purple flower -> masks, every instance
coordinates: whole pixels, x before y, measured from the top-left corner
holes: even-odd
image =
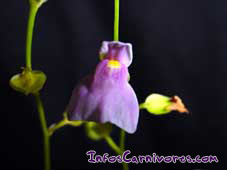
[[[81,120],[92,121],[102,123],[110,122],[125,130],[126,132],[130,133],[134,133],[136,130],[138,121],[139,113],[139,107],[136,95],[135,95],[134,91],[128,82],[128,67],[132,61],[132,48],[131,44],[119,42],[103,42],[100,53],[101,62],[97,66],[94,73],[84,78],[74,89],[67,109],[69,120]]]

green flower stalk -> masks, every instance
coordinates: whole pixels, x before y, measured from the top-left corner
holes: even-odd
[[[29,0],[30,7],[29,11],[29,15],[27,28],[26,45],[26,67],[31,70],[32,68],[32,60],[31,62],[32,56],[31,58],[32,50],[32,45],[33,33],[35,20],[38,10],[42,5],[42,4],[46,2],[48,0]]]
[[[46,81],[46,76],[43,72],[39,71],[32,70],[32,57],[31,53],[32,49],[32,45],[33,33],[36,15],[38,11],[38,10],[46,0],[29,0],[30,7],[29,12],[26,41],[26,55],[25,59],[26,63],[26,67],[24,68],[23,69],[22,73],[16,75],[12,77],[10,81],[10,85],[13,89],[26,95],[31,94],[33,94],[36,100],[37,109],[39,114],[40,121],[43,133],[44,163],[44,169],[47,170],[51,170],[50,157],[50,146],[49,135],[46,121],[44,108],[39,92],[43,87]]]
[[[114,0],[114,41],[118,41],[119,39],[119,14],[120,0]]]

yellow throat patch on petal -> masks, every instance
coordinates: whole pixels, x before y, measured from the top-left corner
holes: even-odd
[[[121,66],[120,62],[116,60],[109,60],[108,63],[108,67],[111,68],[120,68]]]

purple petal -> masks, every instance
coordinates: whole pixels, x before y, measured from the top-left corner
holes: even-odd
[[[69,116],[69,120],[85,120],[98,122],[103,123],[110,122],[114,124],[123,129],[129,133],[134,133],[137,127],[139,112],[138,102],[135,93],[130,85],[127,80],[128,72],[127,68],[123,63],[120,68],[114,68],[108,67],[109,60],[102,60],[97,66],[94,74],[82,80],[80,84],[74,89],[70,102],[67,109]]]
[[[132,45],[130,43],[126,43],[115,41],[110,42],[106,41],[104,41],[100,50],[100,58],[102,59],[117,60],[121,63],[126,65],[128,67],[132,62],[133,57],[132,50]]]

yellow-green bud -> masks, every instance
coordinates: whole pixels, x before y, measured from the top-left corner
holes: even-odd
[[[170,97],[165,96],[158,94],[150,94],[146,99],[144,103],[140,104],[140,109],[146,109],[149,113],[157,115],[161,115],[169,113],[174,110],[178,111],[179,112],[186,112],[187,114],[188,110],[185,107],[181,100],[178,96]]]

